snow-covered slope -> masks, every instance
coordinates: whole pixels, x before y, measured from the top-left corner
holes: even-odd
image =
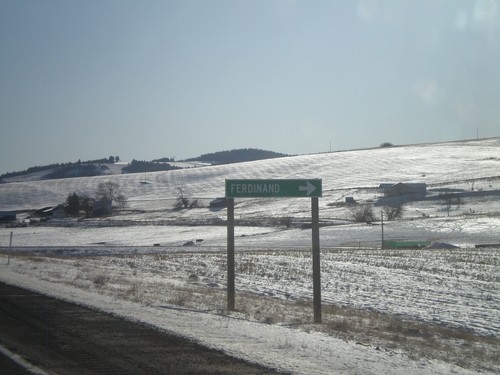
[[[169,223],[174,224],[193,223],[202,224],[225,219],[225,210],[210,210],[207,205],[212,198],[224,196],[224,179],[285,178],[321,178],[323,182],[323,196],[320,200],[320,216],[323,221],[334,225],[321,230],[322,247],[345,245],[356,246],[378,246],[380,242],[380,229],[376,226],[361,226],[352,222],[352,207],[343,204],[346,196],[353,196],[357,202],[374,204],[377,219],[382,208],[381,193],[377,188],[380,183],[413,182],[426,182],[428,189],[426,200],[410,201],[405,204],[404,220],[386,223],[386,240],[441,241],[462,245],[500,243],[500,137],[485,140],[408,146],[297,156],[234,164],[143,174],[133,174],[0,184],[0,210],[28,210],[63,203],[70,192],[93,196],[100,182],[115,181],[127,199],[128,209],[113,217],[113,225],[128,225],[126,232],[134,235],[126,235],[112,226],[94,231],[93,242],[111,245],[151,245],[155,243],[178,245],[203,237],[207,246],[220,246],[225,244],[225,232],[223,227],[205,227],[200,235],[200,228],[186,228],[182,236],[165,236],[165,229],[156,227],[144,228],[145,224]],[[238,246],[308,246],[311,238],[298,228],[282,231],[278,219],[290,217],[297,221],[306,220],[310,215],[310,199],[238,199],[236,203],[236,218],[253,220],[255,226],[270,218],[275,220],[272,228],[261,229],[237,228]],[[180,188],[187,197],[200,198],[204,207],[192,210],[172,210]],[[467,193],[460,204],[447,210],[440,195],[444,188]],[[47,245],[68,245],[61,229],[55,231],[42,242]],[[38,236],[17,237],[18,245],[37,245],[42,238]],[[92,245],[78,240],[79,234],[94,223],[88,220],[74,236],[72,245]],[[88,240],[89,236],[83,234],[82,241]]]
[[[380,183],[395,182],[424,182],[430,185],[460,184],[465,185],[472,180],[483,181],[489,178],[496,179],[496,189],[499,189],[498,182],[500,175],[500,137],[484,140],[373,149],[297,156],[225,165],[161,172],[147,173],[146,180],[150,183],[144,184],[144,174],[117,175],[57,180],[29,181],[5,184],[0,184],[0,210],[13,210],[30,209],[62,203],[71,192],[93,195],[101,182],[112,181],[119,183],[124,195],[131,201],[144,201],[178,197],[178,188],[182,187],[193,197],[215,198],[224,195],[224,179],[229,178],[234,179],[257,178],[321,178],[323,182],[323,203],[327,203],[339,198],[335,193],[339,189],[351,189],[361,187],[377,187]]]

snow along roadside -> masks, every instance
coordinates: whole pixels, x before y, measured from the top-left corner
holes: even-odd
[[[262,324],[234,318],[195,311],[185,310],[175,306],[151,307],[117,299],[59,284],[39,280],[13,272],[5,265],[0,265],[0,280],[11,284],[54,297],[107,312],[131,320],[145,323],[175,334],[192,339],[203,345],[223,351],[236,357],[295,374],[321,375],[338,374],[425,374],[475,374],[452,364],[424,359],[418,361],[411,360],[402,353],[387,352],[349,342],[320,333],[308,333],[281,326]]]

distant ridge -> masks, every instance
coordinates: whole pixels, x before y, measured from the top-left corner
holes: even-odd
[[[40,174],[32,180],[69,178],[71,177],[96,176],[117,173],[109,170],[109,167],[115,162],[119,162],[119,157],[111,157],[83,162],[79,161],[60,164],[60,163],[43,166],[39,166],[31,167],[23,171],[6,173],[0,176],[0,183],[5,183],[8,179],[25,176],[36,173]],[[198,157],[183,160],[186,162],[201,162],[209,164],[226,164],[267,159],[284,157],[289,155],[280,153],[252,148],[247,148],[243,149],[236,149],[205,154]],[[163,158],[150,161],[138,161],[134,159],[129,163],[120,168],[121,173],[135,173],[170,170],[180,168],[169,164],[166,162],[174,162],[173,158]]]
[[[227,151],[223,151],[212,153],[204,154],[198,157],[187,159],[183,161],[192,162],[196,161],[214,164],[225,164],[242,162],[259,160],[266,159],[276,158],[288,156],[287,154],[280,153],[258,149],[252,148],[246,148],[242,149],[235,149]]]
[[[78,160],[77,162],[55,163],[53,164],[31,167],[22,171],[10,172],[0,175],[0,183],[4,183],[6,178],[12,178],[34,174],[38,174],[38,178],[34,179],[56,179],[78,177],[85,177],[105,175],[110,173],[107,165],[120,161],[118,156],[109,156],[109,158],[105,158],[93,160],[85,161]]]
[[[138,161],[134,159],[130,163],[122,162],[118,156],[114,156],[94,160],[60,163],[31,167],[25,170],[0,174],[0,184],[11,182],[30,181],[76,177],[84,177],[130,173],[135,173],[170,170],[171,169],[186,168],[181,162],[199,162],[205,164],[227,164],[284,157],[292,155],[252,148],[243,148],[204,154],[200,156],[183,160],[176,166],[174,158],[167,158],[155,159],[149,162],[145,161]],[[500,137],[488,137],[484,138],[469,139],[450,141],[395,145],[385,142],[379,146],[365,148],[338,150],[333,152],[347,152],[380,149],[388,147],[404,147],[442,145],[454,143],[462,143],[477,142],[500,139]],[[317,152],[321,154],[326,152]]]

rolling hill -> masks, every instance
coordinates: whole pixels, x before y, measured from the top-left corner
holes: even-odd
[[[316,154],[277,158],[232,164],[161,172],[152,172],[147,176],[151,183],[146,186],[140,184],[144,176],[136,174],[99,176],[45,181],[25,181],[0,185],[0,209],[27,209],[64,202],[67,195],[73,191],[85,194],[92,194],[101,181],[115,181],[119,183],[126,197],[131,200],[163,199],[176,197],[179,185],[188,188],[193,196],[210,198],[224,195],[224,179],[232,178],[323,178],[324,202],[339,201],[353,189],[378,187],[380,183],[403,182],[425,182],[429,186],[463,186],[469,184],[469,190],[475,180],[475,190],[481,189],[484,191],[497,189],[500,176],[500,138],[483,140],[421,145]]]
[[[378,188],[381,183],[416,182],[428,185],[425,199],[407,201],[404,205],[404,220],[392,223],[393,237],[406,237],[398,231],[409,231],[414,239],[426,241],[450,241],[461,244],[474,243],[500,243],[498,227],[500,223],[500,138],[482,140],[420,145],[306,155],[160,172],[148,173],[146,182],[142,174],[115,175],[40,181],[27,181],[0,185],[0,210],[26,211],[63,203],[71,192],[93,196],[99,183],[113,181],[119,184],[122,193],[127,199],[128,209],[114,216],[114,220],[133,224],[141,221],[190,224],[217,223],[225,217],[223,212],[208,209],[208,203],[214,198],[224,196],[224,179],[286,179],[319,178],[323,180],[323,196],[320,200],[320,215],[323,222],[335,225],[328,230],[322,231],[323,243],[334,245],[350,243],[377,243],[378,231],[365,228],[342,227],[342,234],[335,231],[339,224],[353,223],[352,208],[345,204],[346,197],[351,197],[359,204],[369,204],[375,209],[377,219],[384,203],[383,196]],[[278,223],[280,219],[290,217],[298,223],[310,216],[310,204],[308,199],[241,199],[236,202],[237,215],[250,220],[252,225],[262,226],[269,222]],[[193,210],[173,210],[180,188],[187,197],[199,200],[201,208]],[[447,210],[442,194],[447,191],[459,192],[463,198],[460,205],[454,205]],[[439,229],[426,230],[424,223],[443,219]],[[462,230],[450,231],[448,221],[448,214]],[[309,240],[298,237],[294,240],[298,245],[307,244]],[[269,242],[279,242],[279,238],[272,239],[268,236]],[[250,236],[245,242],[253,242]],[[475,234],[471,239],[470,230]],[[481,224],[481,219],[489,222]]]

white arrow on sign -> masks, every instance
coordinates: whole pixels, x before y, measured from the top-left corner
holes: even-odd
[[[306,195],[309,195],[316,190],[316,187],[308,181],[306,181],[306,185],[304,186],[299,186],[299,191],[306,191]]]

